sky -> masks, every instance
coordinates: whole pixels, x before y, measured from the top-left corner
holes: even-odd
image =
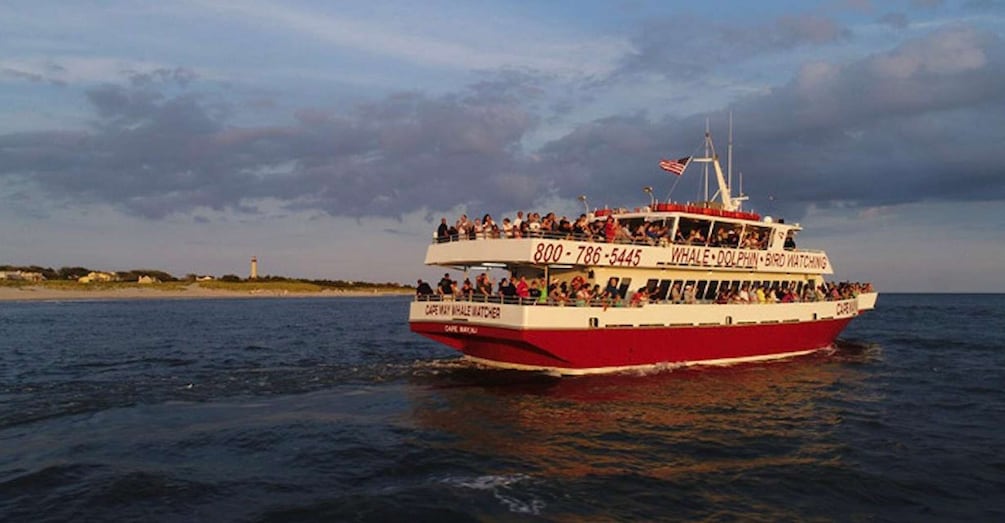
[[[247,275],[250,257],[258,257],[260,275],[408,283],[442,272],[421,264],[439,218],[490,214],[498,220],[519,210],[579,215],[583,194],[591,207],[635,207],[649,202],[641,187],[652,186],[660,200],[689,201],[702,197],[700,168],[691,166],[679,180],[658,168],[658,160],[700,153],[707,122],[721,156],[726,156],[729,115],[733,117],[733,184],[742,176],[747,210],[801,223],[800,247],[826,250],[838,280],[872,281],[882,292],[1005,292],[1005,0],[765,0],[761,2],[648,0],[360,2],[229,0],[44,2],[12,0],[0,3],[0,264],[86,267],[105,270],[158,269],[175,274]]]

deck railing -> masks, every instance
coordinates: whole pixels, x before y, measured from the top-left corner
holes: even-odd
[[[559,301],[550,299],[513,297],[496,295],[485,295],[459,296],[432,294],[434,295],[416,295],[413,301],[422,302],[445,302],[497,304],[532,306],[595,307],[638,307],[647,304],[716,304],[715,300],[698,299],[688,302],[681,300],[647,300],[643,302],[633,302],[626,298],[620,298],[616,300],[608,298],[603,299],[581,300],[572,299]],[[822,300],[803,300],[790,303],[805,303],[825,301],[835,301],[851,299],[855,296],[850,297],[842,297],[838,300],[828,297]],[[744,304],[757,305],[766,305],[779,304],[784,302],[771,302],[761,303],[754,301]],[[731,302],[731,304],[740,304],[744,302]]]
[[[713,241],[700,242],[672,242],[668,237],[652,238],[624,238],[609,242],[603,236],[547,231],[531,233],[524,237],[516,238],[503,235],[495,236],[484,233],[478,234],[475,238],[471,238],[467,235],[461,236],[455,235],[442,239],[434,235],[432,244],[442,244],[456,242],[505,240],[520,239],[543,239],[586,242],[590,243],[610,243],[622,245],[630,245],[664,247],[669,247],[673,245],[684,245],[731,249],[767,250],[767,247],[748,248],[737,245],[727,245],[717,244]],[[785,248],[786,251],[795,251],[807,253],[824,253],[820,250]]]

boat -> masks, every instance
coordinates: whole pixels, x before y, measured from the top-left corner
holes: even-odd
[[[637,208],[585,209],[586,228],[544,232],[540,229],[494,234],[486,223],[479,235],[437,235],[426,250],[425,264],[469,273],[503,269],[512,280],[542,282],[541,297],[523,292],[459,292],[449,287],[450,273],[440,293],[419,293],[409,307],[410,330],[455,349],[469,359],[484,366],[574,375],[697,365],[723,365],[790,358],[833,349],[834,340],[855,317],[875,307],[878,295],[869,284],[826,281],[835,271],[825,251],[796,248],[795,239],[802,226],[741,210],[745,195],[731,195],[731,170],[728,184],[709,132],[705,133],[705,155],[660,162],[661,167],[679,177],[690,164],[706,164],[706,188],[711,165],[719,191],[715,197],[691,203],[658,202],[646,186],[651,201]],[[573,297],[554,290],[579,289]]]

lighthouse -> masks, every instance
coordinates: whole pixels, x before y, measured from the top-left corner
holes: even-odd
[[[252,257],[250,264],[250,274],[249,279],[257,279],[258,276],[257,257]]]

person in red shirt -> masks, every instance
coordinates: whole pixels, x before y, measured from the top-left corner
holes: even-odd
[[[530,297],[529,286],[524,276],[521,276],[516,286],[516,293],[518,297],[522,298],[526,298]]]

